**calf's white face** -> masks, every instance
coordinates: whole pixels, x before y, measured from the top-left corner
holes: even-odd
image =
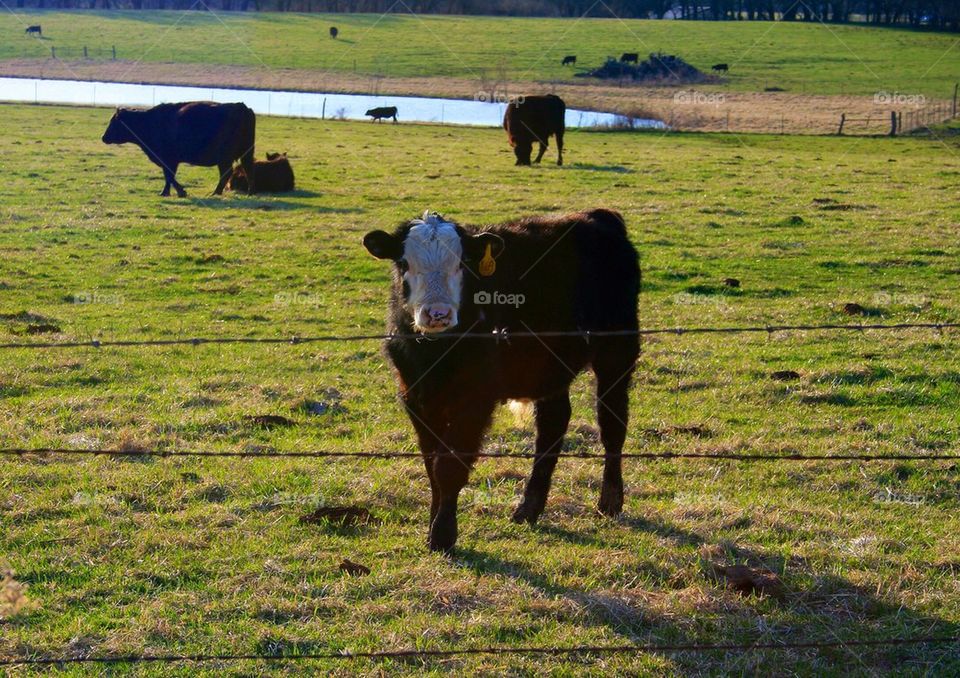
[[[414,319],[415,328],[423,332],[439,332],[457,325],[462,292],[463,272],[461,264],[463,251],[460,236],[452,223],[445,222],[433,215],[425,215],[425,219],[413,225],[403,243],[402,275],[408,289],[405,301]]]
[[[403,304],[412,316],[415,329],[425,333],[440,332],[456,326],[459,321],[463,281],[463,244],[456,226],[434,213],[424,213],[423,218],[412,221],[406,236],[402,238],[379,231],[370,232],[364,239],[364,244],[370,253],[379,258],[396,261],[403,285]]]

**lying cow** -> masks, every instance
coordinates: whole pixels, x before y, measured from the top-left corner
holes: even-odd
[[[539,153],[534,162],[540,162],[548,146],[548,140],[551,135],[555,135],[558,151],[558,165],[563,165],[563,139],[565,128],[565,102],[554,94],[543,96],[529,96],[513,101],[507,106],[503,124],[516,157],[516,165],[530,165],[533,142],[539,143]]]
[[[397,114],[398,110],[397,107],[378,107],[366,111],[365,116],[372,116],[372,121],[378,121],[384,118],[393,118],[393,122],[397,123]]]
[[[228,188],[233,191],[244,191],[260,193],[282,193],[294,190],[294,176],[292,168],[286,154],[268,153],[265,161],[254,161],[253,166],[253,171],[255,191],[249,191],[249,184],[247,172],[240,164],[234,168],[228,182]]]
[[[449,551],[457,539],[457,498],[468,477],[497,404],[511,398],[534,402],[537,433],[533,469],[521,503],[512,516],[515,522],[534,524],[544,509],[552,476],[571,413],[569,387],[578,374],[589,367],[597,377],[599,434],[606,454],[599,510],[610,517],[621,513],[623,502],[621,455],[627,429],[629,384],[639,350],[637,306],[640,278],[637,252],[629,241],[621,215],[610,210],[600,209],[558,217],[526,218],[483,229],[461,226],[431,212],[400,226],[392,234],[378,230],[366,234],[363,243],[372,256],[395,262],[385,351],[396,372],[401,397],[417,435],[432,490],[429,539],[430,549]],[[587,340],[580,336],[550,336],[550,332],[599,332]],[[495,342],[492,333],[532,333]]]
[[[161,196],[169,196],[172,185],[180,197],[186,197],[186,190],[174,179],[180,163],[204,166],[217,166],[220,174],[215,194],[221,194],[232,171],[234,161],[239,160],[248,174],[252,171],[255,135],[255,113],[243,103],[188,102],[163,104],[144,110],[117,108],[101,140],[107,144],[133,143],[139,146],[151,161],[162,169],[165,181]]]

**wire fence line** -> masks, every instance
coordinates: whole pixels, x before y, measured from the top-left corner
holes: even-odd
[[[151,457],[238,458],[350,458],[366,460],[403,459],[422,458],[421,452],[386,451],[382,452],[360,451],[292,451],[288,452],[272,451],[253,452],[233,451],[146,450],[128,449],[25,448],[24,448],[0,448],[0,457],[18,457],[54,455],[75,456],[98,456],[126,458]],[[960,461],[960,453],[943,453],[931,454],[913,453],[890,455],[863,453],[841,453],[837,454],[817,453],[726,453],[668,452],[627,452],[619,455],[622,459],[669,460],[679,459],[751,462],[808,461]],[[430,457],[509,459],[537,459],[536,453],[484,452],[464,456],[450,451],[433,452]],[[604,460],[606,456],[601,453],[579,452],[562,452],[546,456],[553,458],[564,458]]]
[[[95,657],[51,657],[0,659],[0,666],[44,666],[76,664],[181,663],[196,663],[252,660],[272,662],[283,661],[341,660],[440,659],[479,655],[539,655],[560,656],[592,654],[597,655],[630,655],[659,653],[670,654],[685,653],[778,651],[884,647],[898,647],[914,645],[943,645],[960,643],[960,636],[926,636],[907,638],[887,638],[843,641],[771,642],[713,644],[668,644],[543,647],[487,647],[440,650],[405,650],[352,652],[346,650],[285,655],[269,654],[186,654],[130,655]]]
[[[508,342],[512,339],[570,337],[581,338],[588,342],[593,338],[666,335],[737,334],[774,334],[780,332],[819,331],[844,331],[855,332],[878,331],[900,331],[921,329],[941,331],[960,328],[960,322],[879,324],[865,324],[802,324],[641,328],[636,330],[516,331],[501,329],[489,332],[443,332],[431,334],[397,334],[383,333],[369,334],[273,337],[191,337],[163,339],[133,339],[69,341],[61,342],[16,342],[0,343],[0,349],[44,349],[128,347],[158,347],[182,345],[251,344],[288,344],[327,343],[384,340],[400,340],[423,341],[477,339]]]

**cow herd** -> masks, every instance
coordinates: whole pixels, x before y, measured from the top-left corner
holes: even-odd
[[[117,108],[101,140],[107,144],[136,144],[150,160],[161,169],[165,182],[161,195],[169,196],[172,187],[179,197],[186,197],[186,190],[175,178],[180,164],[217,167],[219,174],[214,194],[221,195],[224,188],[251,193],[280,193],[294,190],[294,173],[286,154],[268,153],[265,160],[254,160],[256,117],[254,112],[243,103],[196,102],[161,104],[147,110]],[[547,148],[550,135],[555,137],[558,150],[558,165],[562,165],[562,157],[566,107],[562,99],[552,95],[520,97],[507,105],[503,124],[516,157],[516,165],[530,165],[533,143],[539,143],[539,152],[534,162],[539,163]],[[397,107],[379,107],[365,112],[374,121],[391,118],[397,123]]]
[[[627,429],[629,385],[639,351],[637,305],[640,283],[638,258],[620,214],[605,208],[554,217],[529,217],[483,228],[461,225],[429,211],[389,232],[374,229],[363,238],[363,246],[376,258],[392,262],[393,278],[385,352],[397,376],[401,399],[415,431],[431,488],[429,548],[449,553],[457,541],[457,504],[498,404],[511,400],[533,403],[536,429],[535,458],[522,498],[511,519],[533,525],[544,511],[553,473],[571,416],[570,386],[579,373],[591,370],[597,379],[597,416],[605,460],[598,509],[608,517],[621,513],[625,496],[620,462]],[[268,154],[266,160],[254,160],[256,115],[242,103],[193,102],[161,105],[145,111],[117,109],[102,138],[106,144],[134,143],[164,172],[164,194],[186,195],[175,174],[180,163],[218,167],[217,194],[225,188],[248,192],[292,190],[294,174],[286,154]],[[530,165],[533,143],[540,144],[535,162],[541,161],[550,136],[556,136],[558,164],[562,164],[565,104],[558,96],[529,96],[509,103],[503,122],[518,165]],[[488,339],[508,332],[522,334],[503,342]],[[387,117],[396,110],[370,111]],[[446,333],[456,341],[435,341]]]

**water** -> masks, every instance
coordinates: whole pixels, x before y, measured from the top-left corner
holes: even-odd
[[[0,77],[0,101],[105,106],[151,106],[163,103],[202,100],[221,102],[243,102],[258,114],[310,118],[339,118],[355,120],[366,119],[365,110],[381,106],[397,106],[399,121],[484,126],[501,126],[506,103],[403,96],[384,96],[215,88],[187,86],[153,85],[89,81]],[[621,125],[625,120],[623,116],[607,113],[568,109],[566,115],[566,127],[591,127]],[[664,128],[661,121],[633,119],[632,126],[639,128]]]

